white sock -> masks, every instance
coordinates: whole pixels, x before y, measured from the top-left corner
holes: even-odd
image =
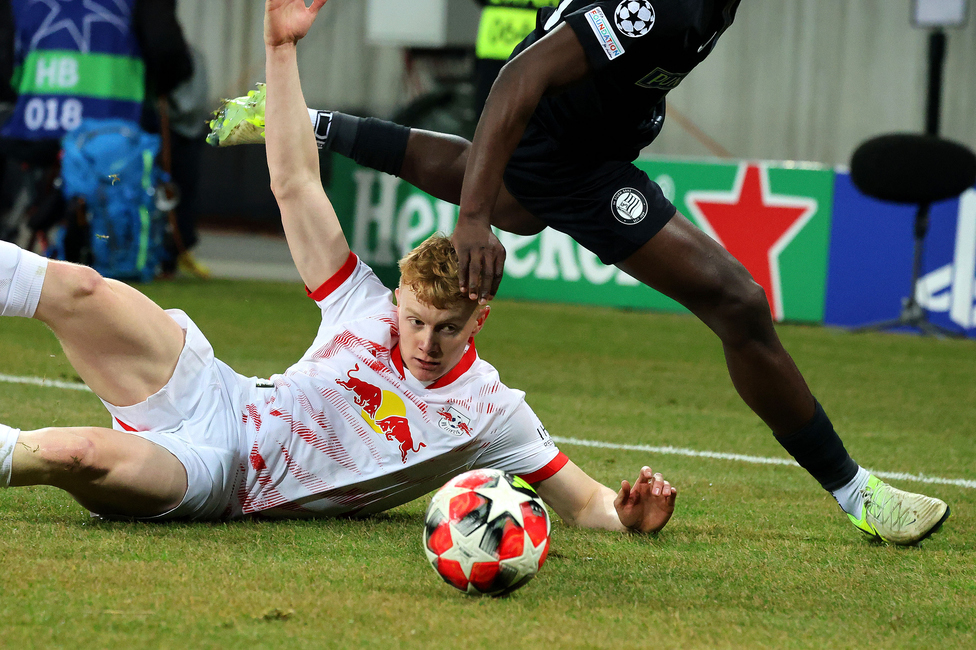
[[[16,316],[29,318],[33,317],[39,301],[48,263],[47,259],[34,253],[24,250],[12,243],[0,241],[0,316]]]
[[[845,512],[859,519],[861,518],[863,505],[863,498],[861,492],[867,484],[870,474],[864,468],[860,467],[854,478],[846,485],[831,493]]]
[[[14,448],[21,430],[16,429],[0,424],[0,488],[4,488],[9,487],[11,478],[12,468],[12,459]]]

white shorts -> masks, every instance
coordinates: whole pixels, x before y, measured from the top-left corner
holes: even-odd
[[[185,330],[185,342],[173,375],[164,387],[141,403],[121,408],[102,401],[113,417],[113,429],[132,433],[157,444],[171,452],[186,468],[188,489],[180,505],[174,509],[151,519],[177,519],[212,520],[228,516],[231,512],[231,502],[236,485],[242,477],[247,449],[241,415],[247,388],[254,381],[236,373],[224,363],[214,358],[212,346],[192,320],[181,310],[167,310],[168,314]]]

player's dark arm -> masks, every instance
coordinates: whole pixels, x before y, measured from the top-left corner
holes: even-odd
[[[591,69],[582,46],[574,31],[564,24],[525,50],[505,65],[494,83],[478,126],[468,155],[460,204],[459,222],[453,238],[459,256],[461,288],[484,299],[494,295],[500,281],[503,264],[497,264],[499,256],[504,261],[504,252],[490,230],[490,218],[501,186],[503,172],[541,98],[548,93],[554,93],[586,77]]]

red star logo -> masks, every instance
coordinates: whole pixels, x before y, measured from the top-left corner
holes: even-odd
[[[780,255],[817,211],[817,201],[808,197],[773,195],[769,189],[768,171],[765,165],[743,165],[739,169],[733,188],[730,192],[693,191],[686,194],[685,201],[699,226],[743,264],[765,291],[776,321],[784,319],[779,264]]]

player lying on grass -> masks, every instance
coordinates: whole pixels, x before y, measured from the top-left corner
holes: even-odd
[[[369,268],[350,252],[332,207],[318,180],[318,156],[299,81],[295,47],[326,0],[317,0],[309,10],[301,0],[267,0],[265,31],[268,80],[267,153],[273,188],[294,262],[323,316],[316,338],[300,362],[268,381],[241,376],[215,358],[208,340],[182,311],[165,311],[132,287],[100,277],[92,268],[47,260],[8,243],[0,243],[0,295],[3,316],[35,317],[55,331],[72,366],[111,412],[114,428],[78,427],[20,431],[0,424],[0,486],[51,485],[65,490],[91,511],[106,516],[205,520],[257,514],[279,517],[344,516],[380,512],[421,496],[467,469],[491,466],[524,477],[565,522],[586,527],[647,532],[660,530],[672,515],[677,490],[645,466],[633,485],[624,480],[618,494],[596,482],[560,453],[520,392],[502,385],[494,368],[478,357],[474,342],[490,311],[459,290],[456,255],[448,238],[433,237],[404,258],[396,303]]]
[[[485,302],[497,292],[506,253],[489,225],[520,235],[535,235],[548,226],[569,235],[591,252],[689,309],[716,334],[721,343],[733,385],[747,405],[767,424],[777,440],[837,501],[854,525],[872,538],[913,545],[936,531],[950,514],[943,501],[893,488],[857,465],[777,335],[763,289],[733,256],[679,213],[657,184],[631,162],[655,139],[665,120],[665,96],[708,55],[733,22],[740,0],[563,0],[558,7],[540,10],[535,30],[520,44],[494,84],[472,143],[457,137],[326,111],[309,111],[321,145],[368,167],[398,175],[433,196],[460,204],[458,224],[452,238],[459,256],[461,287]],[[262,91],[230,101],[219,112],[209,141],[218,145],[261,140]]]

